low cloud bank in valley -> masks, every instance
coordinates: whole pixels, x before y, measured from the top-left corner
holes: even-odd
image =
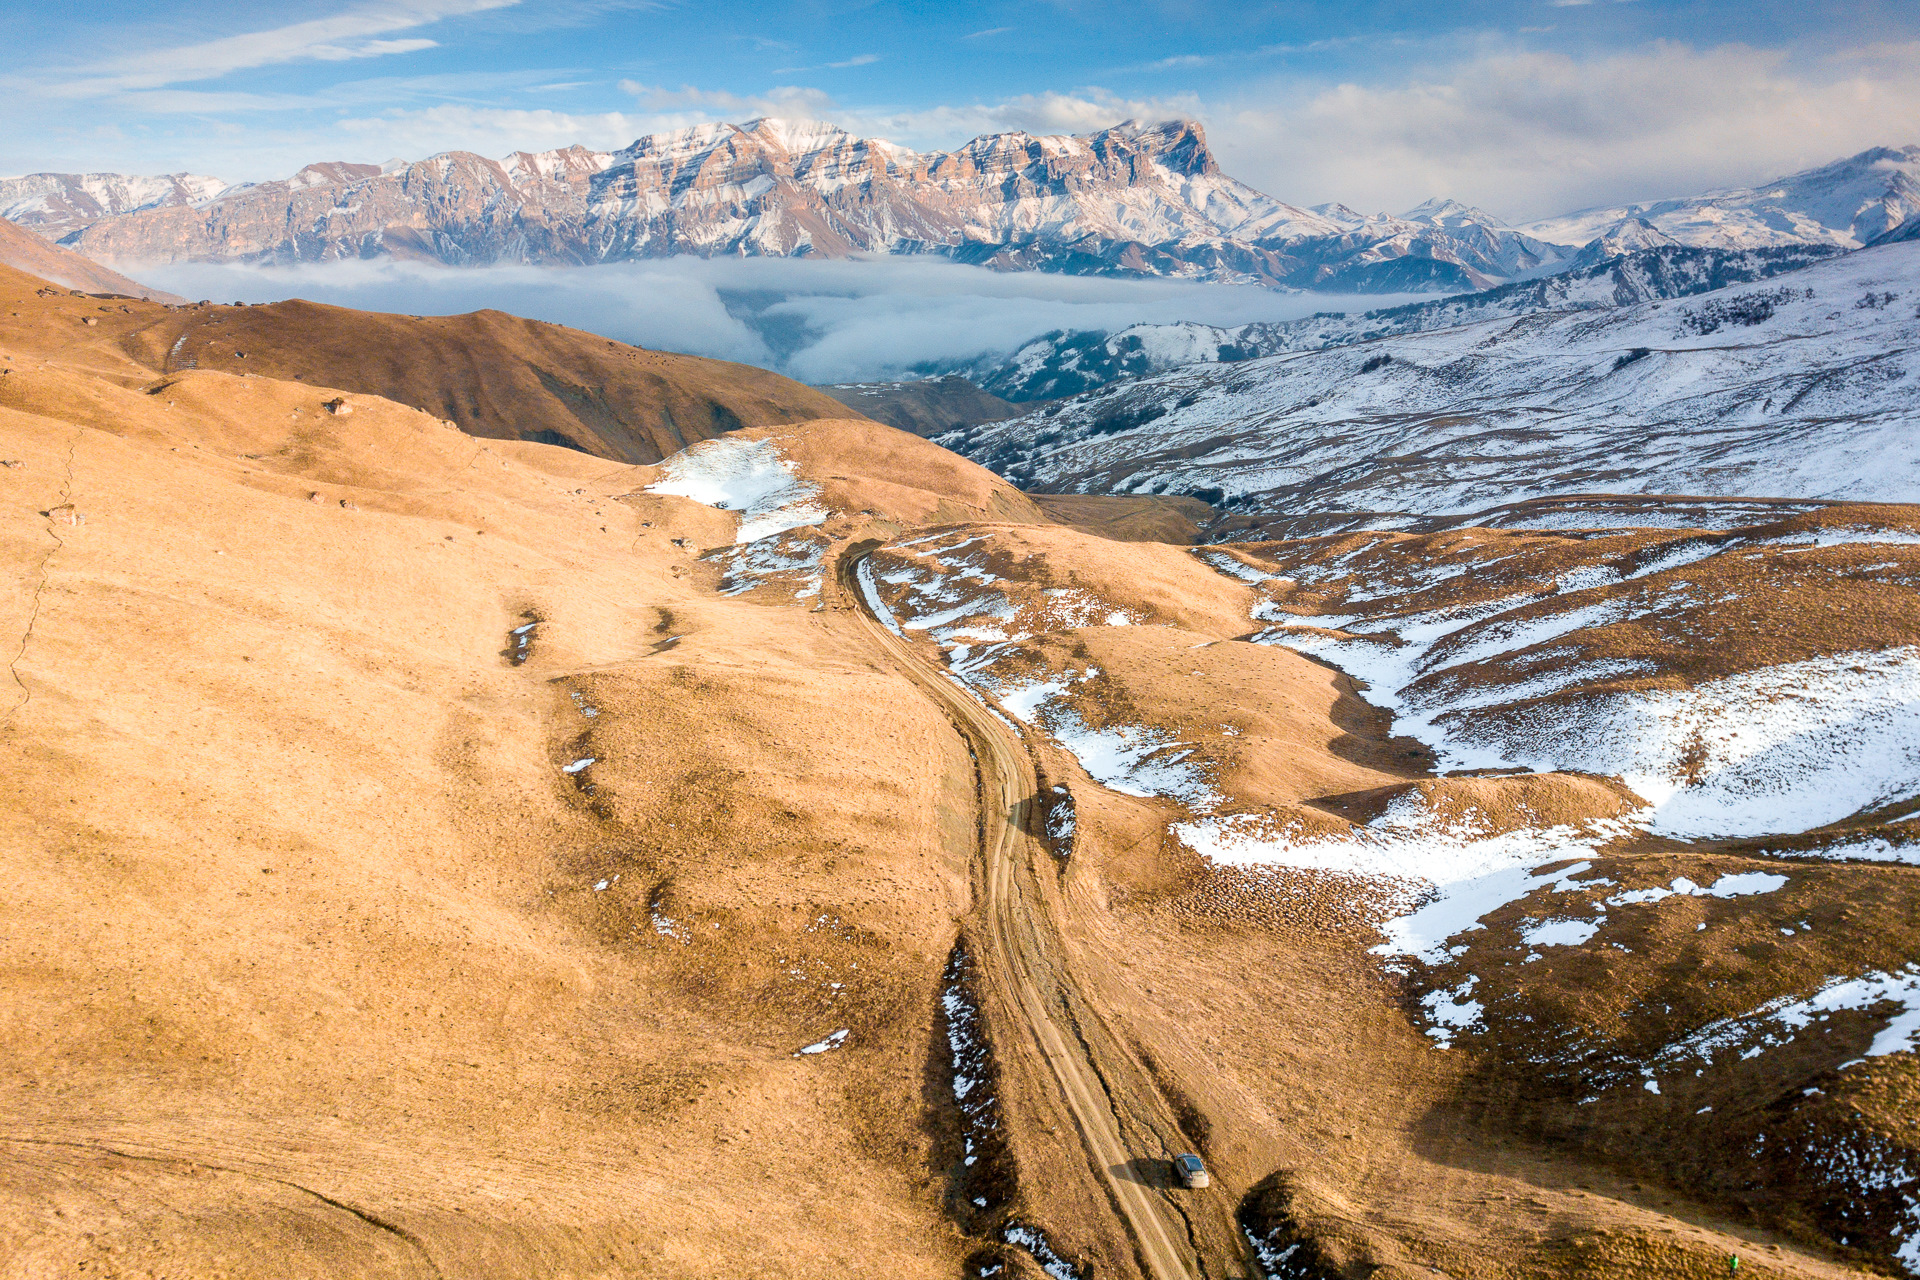
[[[380,261],[269,267],[226,264],[170,264],[131,271],[141,281],[190,297],[253,303],[298,298],[362,309],[421,315],[455,314],[491,308],[587,330],[636,345],[759,365],[814,384],[896,377],[917,366],[1010,351],[1026,340],[1055,329],[1121,329],[1133,323],[1191,321],[1220,325],[1299,318],[1316,312],[1370,309],[1406,301],[1398,295],[1341,296],[1161,280],[1120,280],[992,271],[928,257],[823,261],[679,258],[578,268],[554,268],[512,265],[464,268]]]

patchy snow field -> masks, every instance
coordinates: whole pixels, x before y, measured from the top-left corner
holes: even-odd
[[[1915,312],[1920,303],[1920,241],[1862,250],[1768,280],[1673,301],[1501,319],[1318,352],[1177,369],[974,430],[963,444],[966,454],[1027,485],[1058,492],[1178,494],[1217,490],[1229,512],[1254,518],[1285,515],[1295,529],[1393,528],[1393,517],[1478,511],[1497,501],[1570,493],[1647,493],[1901,501],[1920,499],[1920,444],[1909,427],[1920,412],[1920,344],[1915,343]]]
[[[830,512],[816,501],[818,489],[799,478],[795,464],[783,456],[773,441],[722,437],[696,443],[661,463],[665,477],[646,487],[648,492],[686,497],[708,506],[739,513],[735,543],[750,543],[786,530],[825,522]]]

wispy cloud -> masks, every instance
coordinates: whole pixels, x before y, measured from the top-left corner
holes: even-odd
[[[1189,69],[1210,65],[1218,60],[1210,55],[1202,55],[1187,54],[1167,57],[1143,65],[1143,70],[1158,71],[1176,69]]]
[[[739,95],[725,90],[705,90],[686,84],[677,89],[645,85],[629,79],[619,82],[622,90],[634,96],[639,105],[651,113],[681,113],[674,117],[689,124],[725,120],[739,121],[758,116],[816,119],[837,107],[834,99],[824,91],[800,86],[776,86],[759,94]]]
[[[1011,32],[1015,28],[1008,26],[999,26],[972,32],[962,36],[961,39],[970,40],[983,39]]]
[[[266,300],[296,296],[368,309],[447,315],[491,306],[648,346],[765,365],[814,383],[896,377],[920,363],[963,360],[1011,347],[1051,329],[1116,329],[1147,321],[1194,320],[1222,325],[1295,318],[1344,305],[1389,306],[1398,298],[1345,299],[1327,294],[1285,294],[1261,288],[1160,280],[1122,280],[991,270],[920,257],[822,261],[768,258],[712,259],[680,258],[576,268],[501,266],[453,270],[386,259],[267,269],[237,264],[179,264],[142,270],[139,277],[190,296]],[[797,351],[781,338],[805,335]]]
[[[845,60],[802,66],[792,66],[776,68],[773,74],[797,74],[830,69],[836,70],[853,68],[870,65],[880,60],[880,55],[868,53],[855,56]]]
[[[148,50],[83,66],[72,77],[45,76],[36,85],[53,97],[89,97],[210,80],[242,70],[299,61],[343,61],[400,54],[436,47],[436,41],[423,38],[382,38],[446,19],[514,6],[521,0],[398,0],[394,2],[359,6],[335,15],[200,43]]]
[[[1494,47],[1397,83],[1307,87],[1281,80],[1208,105],[1210,133],[1227,171],[1277,196],[1303,204],[1334,198],[1359,207],[1401,208],[1435,194],[1457,197],[1516,220],[1587,206],[1694,193],[1712,186],[1752,184],[1875,146],[1920,141],[1920,43],[1876,45],[1797,66],[1781,51],[1730,45],[1707,49],[1662,41],[1642,48],[1589,57]]]

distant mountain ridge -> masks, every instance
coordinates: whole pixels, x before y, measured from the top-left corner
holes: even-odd
[[[284,180],[232,186],[198,175],[38,174],[0,180],[0,214],[105,263],[232,261],[279,264],[390,256],[469,266],[502,262],[577,265],[683,255],[843,257],[862,254],[937,254],[970,264],[1086,275],[1175,277],[1340,292],[1471,292],[1552,275],[1666,245],[1732,251],[1817,245],[1845,249],[1900,235],[1920,218],[1920,146],[1876,149],[1748,189],[1585,211],[1515,227],[1457,200],[1431,199],[1401,215],[1365,215],[1336,202],[1303,209],[1266,195],[1224,174],[1194,121],[1129,122],[1085,135],[986,134],[950,152],[918,152],[819,122],[761,119],[741,124],[710,124],[642,137],[618,152],[572,147],[491,158],[454,150],[414,162],[312,164]]]
[[[1277,201],[1223,174],[1199,125],[1189,121],[1130,122],[1083,136],[987,135],[951,152],[920,153],[819,123],[762,119],[742,125],[707,125],[644,137],[616,153],[572,148],[493,159],[455,151],[412,163],[311,165],[286,180],[100,204],[97,214],[72,197],[59,209],[34,210],[28,224],[97,259],[116,262],[235,261],[286,263],[400,255],[462,265],[501,262],[585,264],[676,255],[841,257],[864,253],[934,253],[972,264],[1095,275],[1168,276],[1362,292],[1477,288],[1549,268],[1572,253],[1434,201],[1404,218],[1363,217],[1336,205],[1320,213]],[[61,174],[0,181],[0,200],[45,200]]]
[[[1194,363],[935,438],[1027,489],[1055,493],[1189,495],[1226,509],[1237,538],[1258,527],[1289,536],[1340,529],[1404,527],[1415,517],[1471,512],[1499,502],[1575,493],[1639,493],[1910,502],[1920,495],[1919,455],[1910,428],[1920,401],[1920,348],[1913,336],[1920,282],[1920,242],[1902,242],[1849,253],[1832,252],[1794,272],[1670,301],[1560,309],[1515,317],[1493,308],[1365,343],[1222,364]]]
[[[1633,222],[1676,242],[1703,247],[1742,249],[1826,242],[1845,249],[1860,248],[1920,217],[1920,144],[1898,148],[1876,147],[1827,165],[1782,177],[1756,187],[1715,191],[1692,197],[1587,210],[1524,225],[1522,232],[1558,244],[1585,244]]]
[[[113,173],[38,173],[13,177],[0,177],[0,217],[56,241],[104,218],[159,207],[193,205],[209,201],[228,189],[228,184],[217,178],[185,173],[151,176],[132,176]]]

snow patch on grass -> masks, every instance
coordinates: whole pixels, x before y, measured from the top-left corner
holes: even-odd
[[[1817,992],[1805,998],[1783,997],[1748,1013],[1712,1023],[1660,1052],[1655,1061],[1672,1065],[1684,1060],[1711,1061],[1722,1053],[1739,1047],[1743,1059],[1790,1041],[1797,1033],[1842,1011],[1885,1012],[1888,1020],[1863,1055],[1863,1059],[1920,1050],[1920,964],[1911,964],[1898,971],[1875,971],[1854,978],[1836,977],[1828,980]]]
[[[794,1056],[821,1054],[839,1048],[849,1036],[849,1029],[842,1028],[833,1032],[820,1041],[800,1048]]]
[[[819,489],[799,478],[795,464],[783,456],[772,441],[724,437],[698,442],[663,462],[666,477],[646,487],[648,492],[686,497],[708,506],[739,513],[735,543],[750,542],[793,528],[823,523],[830,513],[815,501]]]
[[[1295,829],[1277,829],[1245,814],[1177,824],[1172,830],[1190,848],[1220,866],[1275,865],[1336,872],[1366,880],[1411,883],[1422,887],[1416,907],[1381,923],[1384,941],[1372,950],[1376,955],[1413,957],[1431,965],[1447,962],[1450,939],[1485,927],[1480,920],[1506,904],[1542,890],[1562,892],[1589,887],[1572,878],[1592,869],[1584,860],[1560,872],[1541,872],[1539,868],[1571,859],[1591,858],[1606,843],[1632,831],[1632,822],[1608,819],[1581,827],[1526,828],[1488,836],[1438,819],[1416,799],[1402,796],[1377,819],[1347,836],[1302,838]]]
[[[1896,844],[1883,838],[1873,837],[1847,840],[1837,843],[1809,849],[1759,850],[1761,856],[1818,858],[1836,861],[1851,861],[1902,864],[1920,866],[1920,841]]]
[[[1742,673],[1686,689],[1599,694],[1569,706],[1516,713],[1491,722],[1455,725],[1455,732],[1510,765],[1616,775],[1653,805],[1655,833],[1687,838],[1805,831],[1900,798],[1920,789],[1920,647],[1905,646],[1884,651],[1841,654]]]

